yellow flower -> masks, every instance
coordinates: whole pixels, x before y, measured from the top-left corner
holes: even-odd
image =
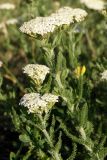
[[[86,67],[84,66],[78,66],[75,70],[74,72],[77,78],[79,78],[79,77],[84,75],[86,71]]]

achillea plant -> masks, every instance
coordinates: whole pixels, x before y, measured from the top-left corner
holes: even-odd
[[[18,115],[14,108],[12,114],[13,122],[20,134],[19,138],[28,150],[25,155],[21,156],[21,148],[17,154],[11,153],[10,155],[11,159],[14,158],[19,159],[23,157],[23,159],[54,160],[72,160],[76,159],[85,160],[103,160],[106,156],[107,152],[107,148],[104,146],[106,141],[107,135],[103,136],[97,133],[100,129],[97,131],[96,126],[91,122],[95,119],[89,116],[92,114],[91,97],[87,92],[92,89],[89,85],[87,88],[87,81],[86,67],[79,63],[79,56],[81,53],[80,44],[80,40],[84,33],[82,32],[78,33],[78,34],[74,32],[75,28],[79,26],[80,22],[82,24],[85,19],[87,15],[86,11],[78,8],[74,9],[69,7],[64,7],[59,9],[54,13],[49,16],[45,17],[36,17],[36,18],[24,23],[20,28],[20,31],[34,37],[34,38],[38,39],[38,35],[42,37],[39,40],[42,51],[43,51],[41,55],[43,61],[38,64],[28,64],[23,68],[23,72],[27,74],[35,83],[29,87],[29,93],[26,93],[21,99],[19,104],[23,106],[19,106],[20,114]]]

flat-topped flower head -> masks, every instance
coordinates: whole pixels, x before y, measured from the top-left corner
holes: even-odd
[[[67,7],[63,7],[59,9],[56,13],[56,15],[59,15],[67,19],[71,20],[70,23],[73,23],[74,21],[74,20],[78,22],[83,20],[87,15],[87,12],[85,10],[78,8],[72,9],[74,8]]]
[[[78,8],[74,9],[70,7],[63,7],[61,8],[54,13],[50,15],[50,17],[53,21],[53,25],[59,26],[64,25],[70,24],[74,23],[74,21],[78,22],[83,20],[87,15],[87,12],[85,10],[81,9]]]
[[[43,65],[35,64],[30,64],[26,65],[23,69],[23,73],[25,73],[35,81],[36,85],[38,85],[38,86],[42,84],[46,76],[49,72],[50,70],[47,66]]]
[[[0,10],[11,10],[15,9],[15,5],[11,3],[2,3],[4,4],[0,4]]]
[[[28,93],[30,94],[25,94],[20,101],[20,103],[19,104],[24,106],[28,108],[28,113],[33,113],[42,114],[44,111],[47,112],[46,108],[47,104],[48,103],[44,101],[40,98],[40,94],[36,93]]]
[[[80,0],[80,2],[85,4],[87,8],[95,10],[101,10],[105,9],[105,2],[102,0]]]
[[[107,70],[105,70],[105,71],[101,73],[101,80],[106,80],[107,82]]]
[[[42,96],[38,93],[27,93],[29,94],[25,94],[21,99],[19,105],[23,105],[23,106],[27,107],[28,111],[28,113],[34,113],[39,114],[48,113],[49,111],[53,106],[57,101],[58,103],[58,96],[57,96],[50,94],[45,94]]]
[[[31,36],[35,36],[37,34],[43,36],[48,33],[53,32],[55,28],[55,26],[50,23],[49,18],[50,17],[38,17],[36,18],[31,20],[27,22],[23,22],[25,23],[20,27],[20,31],[27,34]]]
[[[83,20],[87,15],[86,11],[85,11],[81,9],[75,9],[68,7],[63,7],[61,8],[54,13],[47,17],[38,17],[27,22],[26,22],[20,27],[20,31],[27,34],[31,36],[39,35],[43,36],[47,34],[55,31],[56,27],[64,25],[68,25],[74,23],[74,21],[78,22]]]

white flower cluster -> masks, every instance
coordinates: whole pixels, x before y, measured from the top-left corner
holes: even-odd
[[[98,10],[103,10],[105,7],[105,2],[102,0],[80,0],[80,2],[85,4],[89,9]]]
[[[74,23],[74,21],[78,22],[84,20],[84,19],[87,15],[87,12],[85,10],[78,8],[74,9],[69,7],[62,7],[64,8],[60,8],[56,13],[50,15],[52,16],[49,16],[53,18],[53,21],[54,25],[59,26],[61,25]]]
[[[101,80],[107,80],[107,70],[106,70],[102,73],[101,74]]]
[[[27,34],[32,35],[38,34],[43,36],[43,35],[48,33],[49,32],[53,32],[55,28],[55,26],[50,24],[49,22],[49,18],[47,17],[38,17],[36,18],[24,23],[20,28],[21,32],[23,32]]]
[[[42,84],[46,76],[49,72],[50,69],[46,66],[45,65],[33,64],[30,64],[26,65],[23,69],[23,73],[25,73],[34,80],[37,85],[38,85]]]
[[[58,102],[58,96],[51,94],[52,93],[45,94],[42,96],[38,93],[27,93],[29,94],[25,94],[21,99],[19,104],[24,106],[28,108],[28,113],[35,113],[37,114],[48,113],[49,111],[56,102]]]
[[[64,8],[60,8],[59,10],[47,17],[38,17],[29,21],[24,23],[20,28],[21,32],[28,34],[32,36],[38,34],[43,36],[44,35],[50,32],[53,32],[56,28],[58,26],[66,25],[70,25],[70,24],[75,22],[73,21],[77,21],[78,22],[83,20],[87,15],[86,11],[82,9],[76,8],[78,9],[74,9],[69,7],[62,7]]]
[[[15,5],[11,3],[2,3],[4,4],[0,4],[0,10],[11,10],[15,9]]]

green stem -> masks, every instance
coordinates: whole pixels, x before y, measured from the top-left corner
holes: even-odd
[[[61,160],[61,158],[60,158],[58,153],[56,151],[53,144],[51,139],[46,129],[44,121],[42,116],[40,114],[39,116],[42,126],[43,130],[42,131],[47,140],[47,142],[49,145],[51,149],[51,153],[52,157],[56,160]]]
[[[68,49],[69,57],[69,61],[70,67],[71,65],[74,69],[77,63],[77,57],[76,52],[77,52],[76,50],[76,46],[75,37],[73,32],[69,32],[69,40]]]
[[[70,133],[66,127],[66,125],[62,122],[63,121],[57,118],[58,121],[60,122],[61,126],[60,125],[61,128],[67,136],[68,137],[74,142],[75,142],[84,146],[85,146],[86,149],[91,153],[92,153],[92,148],[86,144],[86,141],[75,136]]]
[[[81,100],[83,93],[83,76],[80,76],[79,83],[79,102]]]
[[[54,157],[52,157],[56,160],[61,160],[61,159],[56,151],[55,153],[54,151]]]
[[[50,152],[53,158],[53,159],[57,160],[61,160],[61,159],[59,155],[56,151],[53,144],[51,139],[46,129],[46,128],[43,117],[40,115],[38,115],[38,117],[40,120],[42,126],[41,127],[41,128],[36,125],[36,124],[30,122],[28,123],[34,126],[40,130],[44,135],[46,139],[48,144],[49,144],[51,152]]]
[[[98,160],[100,160],[100,158],[97,152],[96,156]]]
[[[78,99],[76,107],[77,108],[82,98],[83,94],[83,76],[80,76],[79,80],[78,78],[78,88],[79,92]]]
[[[43,129],[42,131],[46,138],[48,143],[52,149],[54,147],[49,135],[46,129]]]
[[[32,39],[31,43],[32,47],[31,45],[32,51],[32,58],[35,63],[35,43],[34,39]]]
[[[31,156],[33,148],[32,145],[26,154],[23,158],[23,160],[29,160],[27,159]]]
[[[92,52],[92,57],[95,58],[96,52],[92,42],[92,38],[91,40],[90,36],[88,32],[86,32],[86,36],[89,47]]]

